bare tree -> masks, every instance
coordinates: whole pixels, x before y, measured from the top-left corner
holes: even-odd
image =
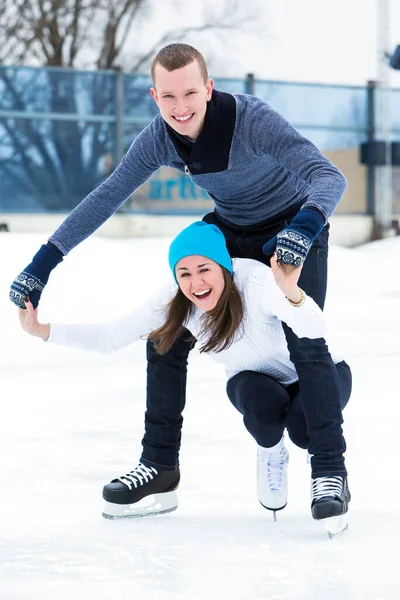
[[[226,0],[215,9],[210,1],[200,13],[197,5],[196,19],[181,26],[166,28],[164,34],[153,36],[151,24],[161,5],[164,16],[172,11],[178,16],[185,5],[179,0],[0,0],[0,65],[0,103],[0,110],[13,111],[8,118],[0,117],[0,168],[2,172],[2,196],[15,205],[16,201],[48,210],[71,209],[108,174],[119,157],[115,155],[116,74],[107,70],[136,72],[145,70],[157,49],[171,41],[185,40],[190,35],[213,31],[219,35],[237,30],[254,20],[254,14],[239,0]],[[128,76],[124,82],[126,97],[130,99],[127,111],[145,112],[150,119],[155,110],[148,95],[149,80],[145,80],[141,85]],[[132,126],[124,133],[133,137],[142,126]],[[48,114],[48,119],[34,119],[37,112]],[[84,73],[64,67],[94,69]],[[31,69],[32,66],[53,67],[47,70]],[[249,0],[256,8],[259,0]]]
[[[164,31],[144,53],[135,49],[141,48],[151,32],[152,20],[160,8],[165,16],[174,11],[178,16],[187,3],[178,0],[0,0],[0,64],[13,64],[68,67],[88,67],[100,69],[124,68],[135,72],[145,66],[158,47],[172,40],[181,40],[194,33],[209,31],[219,34],[225,31],[236,31],[254,22],[261,0],[251,0],[245,4],[239,0],[225,0],[214,7],[211,0],[202,3],[202,9],[195,22],[179,24]],[[123,53],[128,43],[131,47],[130,64],[123,65]]]
[[[146,4],[146,0],[121,0],[117,1],[93,0],[1,0],[0,5],[0,62],[4,64],[15,64],[70,67],[75,67],[82,63],[80,55],[86,51],[89,57],[96,55],[92,65],[104,69],[115,67],[120,47],[119,39],[124,43],[128,29],[132,26],[142,7]]]

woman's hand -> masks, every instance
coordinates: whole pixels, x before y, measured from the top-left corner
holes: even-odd
[[[31,335],[38,337],[47,342],[50,334],[50,324],[43,324],[39,323],[37,316],[37,309],[34,309],[32,304],[28,299],[25,302],[26,309],[19,308],[18,310],[20,322],[23,329],[25,331]]]
[[[270,262],[271,268],[276,282],[278,286],[287,298],[296,304],[301,301],[302,297],[300,289],[297,284],[302,269],[302,265],[297,267],[283,263],[277,261],[277,256],[276,253],[271,257]]]

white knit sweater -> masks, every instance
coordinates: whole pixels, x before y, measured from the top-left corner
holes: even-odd
[[[304,305],[300,307],[293,307],[285,297],[276,284],[271,269],[257,261],[249,259],[234,259],[234,280],[242,296],[244,307],[244,316],[242,332],[238,333],[232,345],[224,351],[208,354],[212,359],[224,364],[228,379],[245,369],[268,374],[284,385],[288,385],[298,379],[294,366],[290,359],[281,321],[285,322],[299,337],[317,338],[325,337],[325,328],[322,312],[313,300],[307,296]],[[129,314],[109,323],[86,325],[69,325],[51,324],[49,342],[96,352],[113,352],[147,336],[150,332],[161,326],[165,320],[165,307],[175,294],[177,289],[176,283],[172,281],[142,306]],[[201,331],[201,316],[204,312],[196,307],[185,326],[201,344],[206,339]],[[343,359],[333,357],[336,363]]]

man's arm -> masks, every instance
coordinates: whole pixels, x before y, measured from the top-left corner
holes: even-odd
[[[271,156],[292,175],[309,184],[308,198],[302,208],[287,228],[263,247],[264,254],[270,255],[276,250],[279,261],[296,266],[300,265],[305,259],[312,244],[338,205],[347,187],[347,180],[338,168],[322,154],[312,142],[305,138],[282,116],[262,101],[256,101],[248,118],[250,123],[249,131],[252,147],[257,154],[267,154]]]
[[[63,256],[98,229],[109,217],[113,215],[129,196],[161,166],[155,151],[155,144],[156,127],[154,121],[142,131],[132,144],[126,155],[110,177],[87,196],[68,216],[56,231],[35,255],[31,263],[20,273],[11,285],[10,300],[20,308],[25,309],[25,300],[29,297],[35,309],[38,305],[42,291],[47,283],[52,270],[63,260]]]
[[[141,132],[133,142],[127,153],[121,162],[110,176],[84,199],[68,216],[65,220],[49,239],[64,255],[93,233],[118,210],[137,188],[141,185],[162,165],[154,150],[156,144],[157,128],[153,122]]]
[[[325,224],[335,210],[347,187],[347,180],[341,171],[309,140],[300,134],[285,118],[263,101],[256,99],[247,116],[247,121],[249,125],[249,140],[253,149],[256,154],[267,154],[274,158],[278,164],[285,168],[288,172],[309,184],[309,191],[307,201],[303,206],[303,210],[312,208],[320,213]]]

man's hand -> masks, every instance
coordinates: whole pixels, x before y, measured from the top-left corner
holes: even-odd
[[[47,243],[46,245],[42,245],[39,251],[37,252],[32,261],[12,283],[9,296],[12,302],[25,311],[25,301],[30,299],[35,309],[38,305],[41,294],[48,281],[51,272],[63,259],[63,255],[53,244]]]
[[[308,208],[299,211],[299,212],[286,228],[279,232],[277,236],[267,242],[263,247],[263,252],[268,256],[276,252],[278,261],[296,267],[302,265],[315,239],[321,231],[325,223],[323,216],[317,209]]]
[[[43,324],[39,323],[37,316],[37,309],[34,309],[32,304],[28,299],[25,303],[26,309],[18,309],[20,323],[24,331],[36,337],[38,337],[45,341],[49,338],[50,332],[50,324]]]

